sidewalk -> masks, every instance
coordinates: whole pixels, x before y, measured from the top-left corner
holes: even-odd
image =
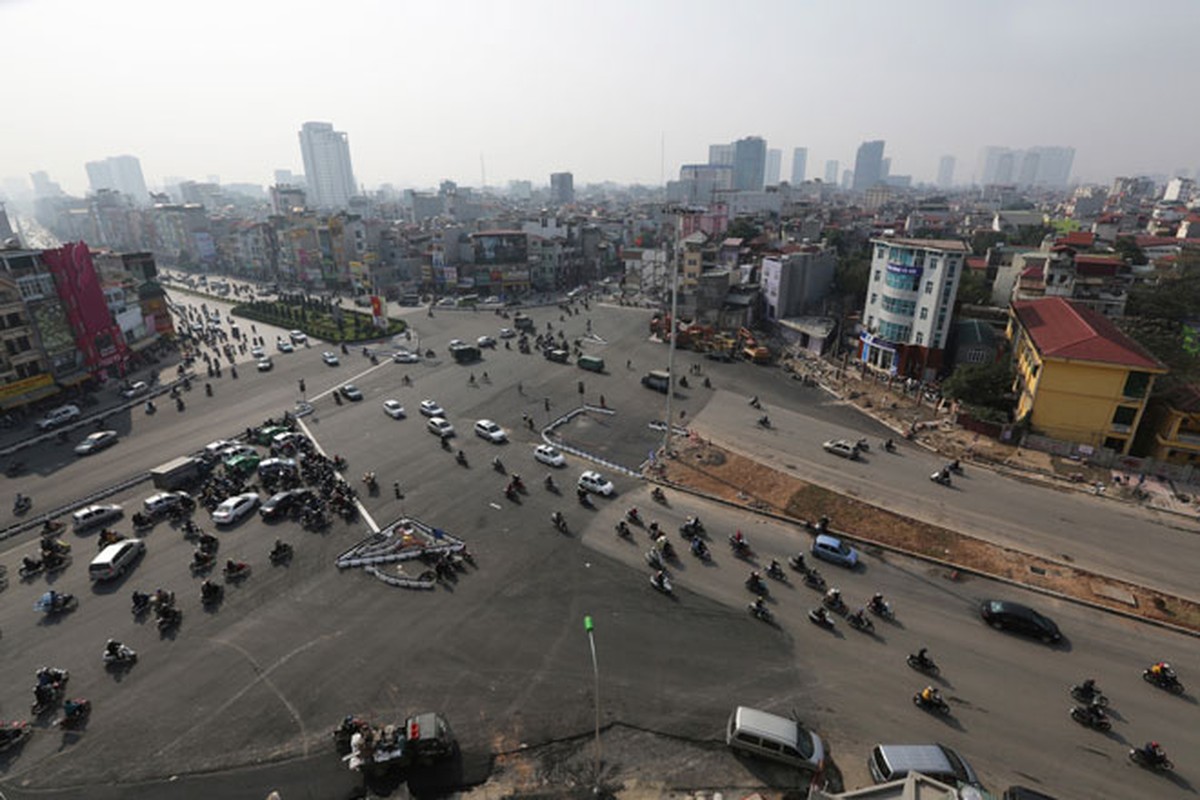
[[[815,379],[822,388],[890,428],[900,437],[916,426],[915,442],[950,459],[957,458],[1028,480],[1034,480],[1060,490],[1099,493],[1116,500],[1148,507],[1157,511],[1192,517],[1198,513],[1192,504],[1180,499],[1179,494],[1200,497],[1200,487],[1185,486],[1178,493],[1168,484],[1151,477],[1139,486],[1137,476],[1002,442],[965,429],[956,424],[950,404],[938,404],[904,391],[902,381],[890,387],[870,373],[865,376],[852,366],[844,370],[821,359],[804,357],[784,362],[783,368],[796,375]]]

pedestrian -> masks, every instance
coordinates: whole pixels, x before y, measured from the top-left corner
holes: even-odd
[[[603,408],[607,408],[606,403],[605,397],[602,393],[599,398],[600,407]]]
[[[519,395],[523,395],[523,386],[522,382],[519,381],[517,385],[517,390]]]
[[[393,485],[394,492],[396,499],[401,499],[401,494],[400,485],[398,481],[395,481]]]
[[[632,367],[632,361],[627,359],[627,361],[626,365],[627,369],[631,369]]]
[[[544,407],[546,412],[550,412],[550,401],[548,397],[547,397],[545,398],[544,399]]]

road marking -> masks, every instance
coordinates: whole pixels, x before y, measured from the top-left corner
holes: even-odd
[[[490,501],[489,502],[489,506],[496,510],[501,510],[502,507],[498,504],[494,502]]]
[[[366,522],[373,533],[378,533],[379,527],[372,517],[368,512],[356,495],[354,501],[360,515]],[[315,436],[314,436],[309,428],[302,422],[300,418],[296,418],[296,423],[303,431],[313,443],[318,452],[323,456],[328,457],[326,453]],[[334,470],[344,482],[346,477],[339,471]],[[345,482],[350,485],[348,481]]]

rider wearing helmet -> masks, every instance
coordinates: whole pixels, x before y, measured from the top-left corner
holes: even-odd
[[[928,703],[935,703],[941,699],[938,690],[931,685],[928,685],[921,691],[920,696],[923,702]]]

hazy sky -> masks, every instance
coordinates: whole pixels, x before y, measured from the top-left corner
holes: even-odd
[[[708,144],[757,134],[784,151],[782,177],[789,177],[792,147],[808,146],[808,177],[821,177],[826,158],[851,167],[856,147],[864,139],[885,138],[894,173],[932,181],[941,154],[958,157],[957,181],[970,180],[980,146],[1074,145],[1074,175],[1086,179],[1199,167],[1200,109],[1191,89],[1200,11],[1198,0],[1159,0],[1150,7],[1122,0],[907,0],[668,1],[634,0],[519,2],[234,0],[0,0],[0,30],[4,31],[7,118],[0,139],[0,177],[21,177],[40,168],[74,194],[88,189],[83,162],[124,153],[138,156],[150,186],[167,176],[269,184],[276,167],[302,171],[297,131],[306,120],[328,121],[348,134],[356,179],[363,185],[429,186],[444,178],[479,186],[483,156],[488,186],[524,177],[545,185],[550,171],[573,171],[577,184],[601,180],[659,184],[677,176],[679,164],[706,161]]]

